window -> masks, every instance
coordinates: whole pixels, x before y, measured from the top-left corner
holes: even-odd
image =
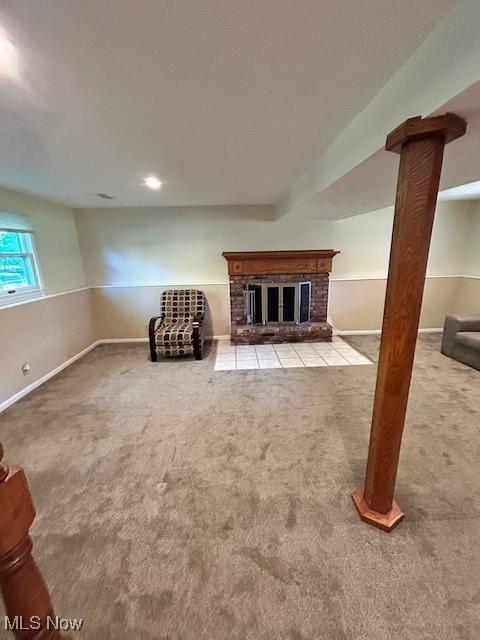
[[[38,296],[42,294],[35,249],[33,232],[28,226],[26,219],[20,216],[0,213],[0,306]]]

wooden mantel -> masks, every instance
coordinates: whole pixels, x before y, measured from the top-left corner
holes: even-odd
[[[235,252],[222,252],[228,263],[228,272],[230,276],[305,273],[331,273],[333,257],[340,252],[330,249],[326,250],[309,250],[275,251]]]

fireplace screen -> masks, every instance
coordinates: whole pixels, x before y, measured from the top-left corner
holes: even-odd
[[[311,282],[300,282],[298,283],[279,284],[271,283],[247,283],[245,291],[245,313],[248,324],[291,323],[297,324],[309,321],[310,315]]]

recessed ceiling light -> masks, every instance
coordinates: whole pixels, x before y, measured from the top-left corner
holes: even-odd
[[[102,199],[106,199],[110,200],[114,199],[114,197],[108,194],[104,193],[96,193],[95,195],[100,198]]]
[[[4,33],[0,30],[0,55],[4,56],[8,53],[12,51],[13,47],[11,43]]]
[[[18,74],[17,54],[13,45],[0,27],[0,77],[4,76],[8,77],[10,76],[15,78]]]
[[[162,185],[162,183],[157,177],[153,176],[149,176],[145,178],[143,182],[145,186],[149,188],[149,189],[156,190],[160,189]]]

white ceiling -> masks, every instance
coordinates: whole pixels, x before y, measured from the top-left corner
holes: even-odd
[[[454,3],[449,0],[178,0],[1,0],[0,25],[18,53],[18,74],[0,76],[0,184],[42,195],[80,207],[275,203],[367,104],[400,66],[405,62]],[[166,183],[160,192],[151,192],[141,186],[141,179],[153,173]],[[104,191],[116,197],[113,201],[101,201],[93,194]]]
[[[296,211],[291,213],[299,218],[310,219],[322,218],[337,219],[376,210],[394,204],[399,162],[399,154],[386,151],[382,148],[346,173],[339,179],[317,194]],[[449,112],[455,113],[467,121],[467,134],[448,144],[445,148],[440,185],[439,200],[480,199],[480,164],[479,160],[480,138],[480,81],[471,85],[468,89],[444,104],[431,115],[437,115]]]
[[[467,2],[459,1],[436,26],[402,67],[389,79],[363,111],[358,114],[291,187],[276,207],[275,217],[290,216],[309,219],[348,217],[393,204],[398,170],[399,156],[384,150],[386,135],[409,117],[416,115],[426,116],[452,112],[464,118],[468,122],[466,135],[446,146],[440,185],[443,190],[480,180],[479,150],[480,146],[480,41],[477,28],[480,23],[480,2]]]

